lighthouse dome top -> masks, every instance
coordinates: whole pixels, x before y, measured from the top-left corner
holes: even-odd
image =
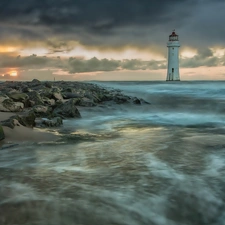
[[[169,35],[169,41],[178,41],[178,36],[175,32],[175,31],[174,29],[171,35]]]

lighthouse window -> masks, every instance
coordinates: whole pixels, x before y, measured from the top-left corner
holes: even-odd
[[[174,72],[174,68],[172,68],[172,74]]]
[[[172,48],[173,50],[175,49],[173,48]]]

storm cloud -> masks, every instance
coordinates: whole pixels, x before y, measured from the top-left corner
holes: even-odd
[[[40,69],[44,68],[53,69],[57,68],[69,73],[73,74],[78,73],[89,72],[104,71],[127,70],[137,70],[156,69],[165,68],[166,62],[164,61],[157,61],[153,60],[149,61],[145,61],[134,59],[136,60],[119,60],[99,59],[95,57],[88,59],[71,57],[67,59],[68,58],[52,57],[41,57],[34,54],[26,57],[16,56],[18,57],[8,56],[3,55],[5,54],[0,54],[0,67],[3,68],[31,69]]]
[[[202,40],[205,45],[214,45],[218,43],[222,44],[225,37],[225,31],[222,29],[225,18],[225,5],[224,1],[218,0],[169,0],[171,1],[163,0],[96,0],[44,0],[40,1],[34,0],[23,1],[11,0],[2,0],[0,3],[0,23],[1,39],[8,40],[8,38],[18,37],[21,41],[25,40],[46,42],[47,46],[53,44],[48,40],[54,37],[59,42],[63,42],[65,46],[68,41],[75,40],[80,43],[87,46],[116,47],[120,47],[129,45],[144,47],[147,45],[164,45],[169,33],[172,29],[176,28],[181,35],[183,42],[189,45],[193,45],[202,44]],[[59,44],[55,42],[56,49]]]
[[[126,59],[122,60],[106,59],[99,59],[95,57],[88,59],[81,58],[77,57],[64,58],[56,57],[50,57],[33,55],[27,56],[19,56],[15,57],[10,55],[0,54],[0,68],[17,68],[18,70],[31,69],[44,69],[42,68],[51,69],[59,69],[70,74],[90,72],[105,71],[103,72],[112,71],[129,70],[133,71],[144,70],[153,70],[166,69],[167,65],[166,59],[164,60],[151,60],[147,61],[136,59]],[[185,68],[192,68],[203,66],[207,66],[209,67],[222,65],[225,57],[224,55],[222,58],[214,57],[210,49],[206,49],[206,50],[197,54],[191,58],[180,58],[180,65]]]

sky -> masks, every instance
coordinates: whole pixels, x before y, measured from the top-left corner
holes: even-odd
[[[167,65],[167,45],[168,37],[174,29],[179,36],[181,46],[179,50],[180,62],[180,74],[181,80],[225,80],[225,31],[224,27],[225,15],[225,0],[219,0],[27,0],[23,1],[13,0],[0,0],[0,80],[31,80],[35,78],[41,80],[165,80]]]

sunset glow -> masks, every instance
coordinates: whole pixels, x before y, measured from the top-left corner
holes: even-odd
[[[17,71],[11,71],[10,74],[10,76],[17,76],[18,75]]]

